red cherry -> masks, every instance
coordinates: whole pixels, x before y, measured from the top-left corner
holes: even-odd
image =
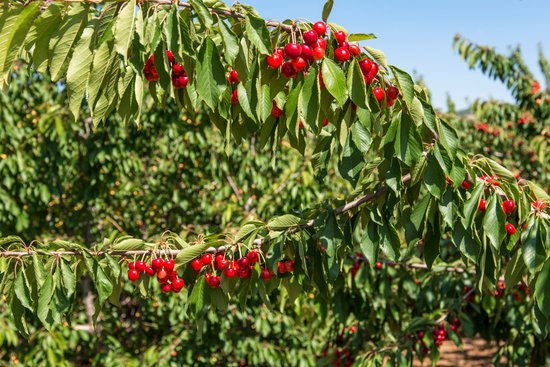
[[[273,54],[276,55],[281,55],[279,56],[284,57],[284,50],[282,48],[278,48],[274,50]]]
[[[136,262],[131,262],[127,264],[129,265],[128,266],[130,270],[134,270],[136,267]]]
[[[139,272],[143,272],[147,266],[147,264],[145,262],[141,261],[137,261],[135,264],[135,269],[139,271]]]
[[[218,288],[220,285],[220,276],[211,276],[208,282],[211,288]]]
[[[367,84],[371,84],[375,77],[378,72],[378,65],[374,63],[373,63],[371,68],[368,74],[367,79]]]
[[[272,100],[272,105],[271,116],[276,117],[274,118],[279,118],[282,114],[282,109],[278,108],[277,104],[276,104],[275,100]]]
[[[314,56],[313,53],[313,49],[308,45],[304,45],[306,44],[302,45],[302,51],[301,56],[304,60],[309,61],[313,60]]]
[[[312,29],[316,32],[318,36],[322,36],[326,33],[327,27],[325,23],[321,21],[317,21],[319,22],[314,23]]]
[[[516,233],[516,229],[515,226],[509,223],[507,223],[506,226],[506,231],[509,236],[514,235]]]
[[[199,259],[194,259],[193,261],[192,259],[191,265],[194,270],[198,272],[202,267],[202,261]]]
[[[185,72],[185,71],[182,65],[180,64],[174,64],[172,67],[172,72],[174,76],[183,76]]]
[[[174,260],[172,259],[168,259],[170,260],[165,260],[163,264],[164,269],[168,271],[172,271],[174,269],[175,265]]]
[[[152,276],[156,274],[156,272],[153,268],[152,266],[148,266],[145,268],[145,272],[148,276]]]
[[[157,280],[162,281],[166,279],[167,279],[168,275],[167,271],[163,269],[162,269],[157,272]]]
[[[177,79],[178,81],[178,87],[181,88],[185,88],[187,85],[189,81],[189,79],[186,75],[182,76]]]
[[[334,55],[337,61],[338,60],[340,62],[344,62],[350,59],[350,53],[346,48],[342,47],[338,47],[334,52]]]
[[[379,270],[383,267],[383,263],[380,261],[378,261],[377,263],[376,261],[375,268]]]
[[[231,278],[235,277],[236,275],[236,270],[233,268],[231,267],[229,267],[225,269],[224,273],[226,277]]]
[[[209,265],[212,261],[212,255],[208,253],[202,255],[201,260],[203,265]]]
[[[499,280],[497,283],[497,287],[501,290],[505,289],[505,282],[503,280]]]
[[[268,65],[271,69],[275,69],[279,68],[282,64],[283,62],[283,58],[282,56],[278,54],[273,54],[275,55],[269,56],[267,57],[267,61]]]
[[[248,258],[244,257],[237,260],[238,267],[242,269],[244,268],[245,270],[250,264],[250,262]]]
[[[369,71],[372,69],[373,63],[370,59],[366,58],[362,60],[361,60],[359,64],[362,72],[364,75],[368,75]]]
[[[152,264],[151,264],[154,270],[155,269],[156,271],[160,271],[158,270],[162,269],[164,262],[161,258],[156,258],[152,260]]]
[[[161,285],[161,291],[164,293],[170,293],[168,292],[172,291],[172,285],[168,283],[165,283]]]
[[[303,34],[303,39],[305,43],[313,45],[317,42],[318,36],[318,35],[315,30],[311,30],[304,33]]]
[[[338,31],[334,33],[334,36],[338,43],[341,44],[346,41],[346,34],[342,31]]]
[[[128,279],[133,282],[134,281],[135,281],[139,278],[140,274],[137,270],[133,269],[130,269],[128,272]]]
[[[240,278],[244,278],[248,277],[249,273],[249,269],[247,268],[240,268],[238,271],[238,275]]]
[[[339,45],[340,47],[345,49],[349,51],[349,43],[345,41],[343,43],[342,41]]]
[[[232,92],[231,99],[231,103],[232,105],[236,105],[240,103],[239,102],[237,90],[235,90]]]
[[[514,210],[515,205],[513,200],[507,200],[502,203],[502,208],[505,214],[510,215]]]
[[[361,53],[360,47],[356,44],[353,44],[349,45],[349,51],[351,55],[355,57],[355,56],[359,56]]]
[[[298,57],[292,60],[292,65],[297,72],[301,71],[305,68],[306,64],[306,63],[305,59],[301,57]]]
[[[313,51],[313,56],[314,60],[320,60],[324,58],[325,54],[325,49],[321,47],[315,47],[315,48]]]
[[[292,272],[294,268],[294,260],[289,260],[284,263],[286,271],[287,272]]]
[[[386,93],[388,98],[393,100],[397,99],[397,98],[399,94],[399,89],[394,86],[390,86],[386,89]]]
[[[386,106],[388,107],[392,107],[394,105],[395,101],[395,100],[387,98],[386,101]]]
[[[255,250],[253,250],[249,252],[248,251],[247,258],[250,264],[254,264],[258,262],[259,260],[259,255],[257,251]]]
[[[239,79],[238,74],[236,70],[231,70],[228,75],[228,79],[229,83],[239,83]]]
[[[287,43],[284,48],[286,56],[292,59],[293,59],[301,55],[302,50],[301,45],[294,43]]]
[[[166,56],[170,64],[173,64],[175,62],[175,58],[171,50],[166,50]]]
[[[486,205],[487,203],[485,199],[480,199],[479,205],[478,206],[478,210],[481,211],[485,211],[486,209]]]
[[[184,286],[184,280],[179,278],[177,278],[172,282],[172,286],[174,290],[181,290]]]
[[[381,102],[384,98],[385,94],[383,90],[384,89],[378,88],[374,88],[373,91],[373,93],[378,102]]]
[[[466,180],[464,180],[461,185],[464,190],[466,190],[470,188],[470,183]]]
[[[261,278],[265,281],[271,280],[272,274],[268,269],[264,268],[261,272]]]
[[[284,262],[278,262],[278,272],[282,274],[284,274],[286,271],[286,267]]]
[[[293,78],[296,76],[297,72],[292,64],[293,63],[286,61],[288,62],[283,63],[281,70],[282,74],[286,77],[289,78]]]
[[[326,40],[323,38],[319,38],[316,45],[317,47],[321,47],[322,49],[326,49]]]

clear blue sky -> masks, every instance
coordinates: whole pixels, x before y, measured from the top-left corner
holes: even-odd
[[[344,26],[349,32],[377,34],[378,39],[367,41],[370,46],[384,50],[389,63],[422,76],[432,92],[433,101],[436,107],[446,108],[446,93],[450,94],[459,109],[468,106],[467,100],[491,97],[510,101],[510,95],[502,85],[485,77],[478,71],[470,71],[467,66],[452,49],[452,39],[457,32],[474,42],[495,47],[498,52],[507,52],[509,46],[521,45],[526,62],[536,73],[537,78],[542,81],[537,62],[537,44],[541,43],[548,59],[550,56],[550,0],[463,0],[459,1],[445,0],[396,0],[392,1],[352,0],[336,0],[329,20]],[[264,18],[277,20],[303,18],[313,21],[320,20],[324,0],[241,0],[256,8]]]

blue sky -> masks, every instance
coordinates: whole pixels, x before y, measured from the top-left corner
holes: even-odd
[[[507,52],[510,46],[521,45],[526,62],[536,73],[537,78],[542,81],[537,62],[537,44],[541,43],[550,60],[550,0],[463,0],[459,1],[443,0],[405,0],[383,1],[359,0],[336,0],[329,21],[343,25],[349,32],[374,33],[379,39],[368,41],[368,45],[385,51],[389,63],[422,76],[432,92],[433,103],[439,108],[446,108],[446,93],[450,94],[459,109],[467,106],[468,102],[480,98],[486,99],[491,97],[504,100],[511,100],[510,95],[502,85],[485,77],[478,71],[469,70],[467,66],[452,49],[452,39],[457,32],[474,42],[495,47],[498,52]],[[303,18],[313,21],[320,20],[324,0],[241,0],[256,8],[264,18],[277,20]]]

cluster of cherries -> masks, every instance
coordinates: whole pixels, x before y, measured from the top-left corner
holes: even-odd
[[[521,282],[517,287],[524,293],[524,297],[525,297],[529,296],[530,292],[530,291],[527,285],[523,282]],[[522,298],[517,290],[512,293],[512,296],[516,302],[520,302]]]
[[[227,78],[231,86],[235,85],[239,83],[239,78],[238,74],[236,70],[230,70],[230,71]],[[232,93],[230,101],[232,105],[236,105],[239,104],[237,89],[235,88]]]
[[[147,276],[151,277],[156,275],[157,280],[161,285],[162,292],[166,293],[171,292],[178,293],[184,286],[184,280],[178,277],[177,272],[174,270],[175,264],[173,259],[164,260],[160,258],[156,258],[152,260],[150,265],[142,261],[133,261],[127,264],[129,268],[128,273],[128,279],[133,282],[137,281],[144,272]]]
[[[357,252],[356,254],[356,258],[353,265],[352,264],[351,273],[352,277],[355,277],[358,271],[361,267],[363,263],[367,263],[362,254]],[[383,266],[383,262],[381,261],[377,261],[374,266],[376,270],[380,270]],[[395,263],[391,263],[390,266],[395,266]]]
[[[501,205],[503,212],[508,216],[513,212],[515,208],[515,204],[513,200],[505,200]],[[510,236],[514,235],[516,232],[516,228],[513,224],[509,223],[506,223],[505,227],[506,233]],[[486,209],[487,201],[483,198],[479,200],[478,209],[480,212],[484,212]]]
[[[159,74],[157,70],[154,65],[154,55],[151,55],[146,62],[144,66],[144,70],[143,70],[145,78],[150,82],[154,82],[159,80]]]
[[[172,70],[171,73],[171,79],[173,87],[177,89],[185,88],[189,82],[189,78],[184,68],[180,63],[176,63],[176,60],[171,50],[167,50],[166,55]]]
[[[260,258],[258,250],[251,250],[245,256],[235,260],[228,260],[223,253],[219,253],[214,257],[208,253],[204,254],[199,258],[192,260],[191,267],[198,273],[204,267],[210,266],[216,271],[222,272],[228,278],[233,278],[238,277],[243,279],[250,276],[255,264],[259,262]],[[221,281],[220,276],[208,270],[204,277],[211,288],[219,288]],[[278,266],[278,270],[280,274],[292,272],[294,268],[294,261],[290,260],[283,262],[279,262]],[[260,274],[261,278],[265,281],[270,280],[274,273],[266,267],[262,266]]]
[[[494,294],[493,294],[495,298],[500,298],[504,295],[505,289],[505,283],[502,279],[497,282],[497,286],[495,290],[494,289]]]

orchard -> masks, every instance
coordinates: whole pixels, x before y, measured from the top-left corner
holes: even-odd
[[[409,366],[414,363],[437,364],[447,344],[462,346],[463,340],[484,339],[494,346],[493,364],[539,366],[550,361],[550,232],[547,143],[550,138],[550,66],[541,51],[539,61],[546,83],[536,81],[516,49],[508,57],[456,35],[455,50],[469,65],[506,84],[516,102],[476,101],[467,116],[455,113],[451,100],[447,114],[435,110],[427,88],[385,57],[384,52],[368,45],[374,34],[348,32],[345,27],[328,21],[334,1],[327,0],[320,20],[264,20],[252,6],[211,1],[4,1],[0,13],[0,360],[7,365],[104,366],[137,365],[304,366]]]

